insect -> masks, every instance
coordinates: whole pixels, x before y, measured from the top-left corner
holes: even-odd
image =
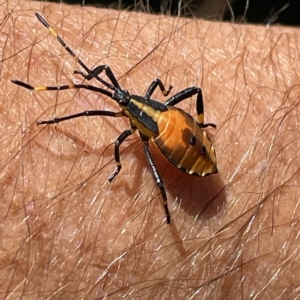
[[[204,123],[204,108],[201,88],[195,87],[189,87],[177,93],[162,103],[151,99],[152,94],[158,86],[164,96],[168,96],[172,88],[171,84],[167,90],[160,79],[155,79],[149,87],[145,96],[133,95],[121,88],[110,67],[106,65],[100,65],[93,69],[89,69],[76,55],[40,14],[36,13],[38,19],[55,37],[58,41],[85,71],[75,70],[73,74],[78,74],[88,81],[94,78],[104,85],[107,89],[85,84],[74,84],[58,86],[43,86],[35,87],[17,80],[12,80],[12,82],[27,89],[36,91],[78,89],[86,89],[106,95],[117,102],[121,109],[117,112],[98,110],[90,110],[67,116],[46,120],[38,120],[36,125],[53,124],[84,116],[92,116],[125,117],[129,118],[131,127],[125,131],[116,139],[114,153],[116,168],[107,180],[111,182],[119,173],[122,167],[120,159],[119,149],[124,140],[136,131],[139,133],[145,154],[153,176],[162,196],[167,224],[171,222],[170,213],[168,208],[166,191],[149,149],[149,141],[153,142],[172,165],[186,173],[197,176],[205,176],[218,173],[215,150],[204,129],[210,127],[217,128],[214,123]],[[198,116],[198,121],[181,109],[173,106],[194,95],[197,96],[196,108]],[[109,82],[98,76],[104,71]]]

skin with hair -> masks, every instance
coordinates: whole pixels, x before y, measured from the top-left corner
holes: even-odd
[[[131,299],[245,299],[297,299],[299,283],[298,252],[299,212],[299,86],[299,30],[294,28],[250,26],[105,10],[21,1],[16,8],[8,3],[1,7],[1,113],[0,117],[1,143],[0,159],[1,205],[1,250],[0,261],[1,297],[9,299],[94,299],[127,297]],[[36,18],[34,12],[40,13],[90,69],[105,63],[111,67],[121,86],[132,94],[143,95],[153,80],[159,77],[166,86],[174,85],[170,95],[191,86],[200,86],[204,95],[205,123],[216,123],[217,129],[206,129],[216,150],[219,174],[203,178],[187,175],[168,163],[153,144],[150,149],[166,188],[171,216],[171,225],[166,224],[161,196],[148,167],[138,135],[132,135],[121,147],[122,170],[110,185],[107,180],[115,168],[113,143],[120,134],[129,127],[128,119],[103,117],[78,118],[55,125],[36,125],[36,120],[44,120],[92,109],[119,111],[118,105],[106,96],[90,91],[30,91],[12,84],[11,79],[17,79],[35,86],[82,83],[82,77],[72,73],[80,68],[75,61]],[[178,106],[196,117],[195,99],[191,98]],[[163,102],[164,98],[157,90],[152,97]]]

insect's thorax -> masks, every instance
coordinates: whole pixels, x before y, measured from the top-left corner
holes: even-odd
[[[160,119],[162,113],[168,111],[168,108],[164,104],[154,100],[135,95],[131,95],[131,100],[127,106],[122,109],[124,113],[130,120],[132,125],[138,129],[141,133],[151,139],[157,137],[159,134],[159,127],[158,123]]]

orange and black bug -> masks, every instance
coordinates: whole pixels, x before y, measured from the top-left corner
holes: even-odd
[[[202,93],[201,89],[197,87],[192,87],[184,89],[168,99],[163,104],[150,98],[157,87],[159,87],[163,95],[167,96],[172,88],[172,85],[166,90],[160,79],[155,79],[150,86],[144,96],[132,95],[126,90],[122,89],[109,66],[105,65],[101,65],[92,70],[87,67],[75,54],[40,15],[36,13],[38,19],[56,38],[69,54],[73,56],[86,73],[76,70],[73,74],[79,74],[88,81],[94,78],[104,85],[108,89],[82,84],[75,84],[59,86],[45,86],[35,87],[17,80],[12,80],[13,83],[28,89],[37,91],[52,90],[81,89],[85,89],[97,92],[106,95],[117,102],[122,110],[118,112],[104,111],[100,110],[86,111],[64,117],[41,121],[37,121],[37,125],[46,124],[52,124],[79,117],[90,116],[128,117],[131,125],[130,129],[124,131],[117,139],[115,143],[115,150],[114,154],[117,167],[107,180],[111,182],[120,171],[122,166],[120,161],[119,148],[123,141],[137,130],[139,132],[143,145],[144,151],[155,181],[161,192],[164,203],[165,212],[168,224],[170,224],[170,214],[168,209],[166,191],[162,180],[158,172],[148,147],[149,140],[153,142],[168,160],[172,164],[184,172],[192,175],[201,176],[205,176],[218,173],[215,150],[204,129],[210,126],[216,128],[216,125],[211,123],[204,124],[204,111]],[[198,122],[187,113],[179,108],[173,107],[177,104],[193,95],[197,95],[196,106],[198,117]],[[104,71],[111,84],[98,76]]]

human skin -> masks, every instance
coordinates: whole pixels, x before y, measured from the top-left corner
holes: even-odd
[[[1,297],[8,299],[94,299],[100,298],[119,299],[126,296],[130,299],[295,299],[299,293],[299,165],[299,47],[299,30],[294,28],[238,25],[96,9],[30,2],[19,2],[17,7],[2,4],[0,46],[2,55],[1,76],[1,164],[1,250],[0,261]],[[216,123],[217,130],[208,130],[217,153],[219,174],[203,178],[186,175],[167,163],[155,147],[150,148],[166,187],[172,225],[166,225],[161,196],[148,168],[137,133],[121,146],[122,171],[110,185],[106,180],[115,168],[113,143],[120,133],[129,127],[128,120],[99,117],[80,118],[54,125],[36,127],[35,121],[92,109],[118,110],[118,105],[103,95],[88,91],[32,92],[12,84],[10,79],[18,79],[36,86],[66,84],[83,80],[72,72],[79,67],[66,51],[34,16],[34,11],[42,14],[83,61],[92,68],[101,64],[109,64],[122,86],[133,94],[143,95],[154,78],[159,77],[165,84],[174,86],[171,95],[189,86],[197,85],[202,88],[205,107],[205,121]],[[195,116],[195,98],[184,101],[180,107]],[[158,90],[154,98],[165,101]]]

